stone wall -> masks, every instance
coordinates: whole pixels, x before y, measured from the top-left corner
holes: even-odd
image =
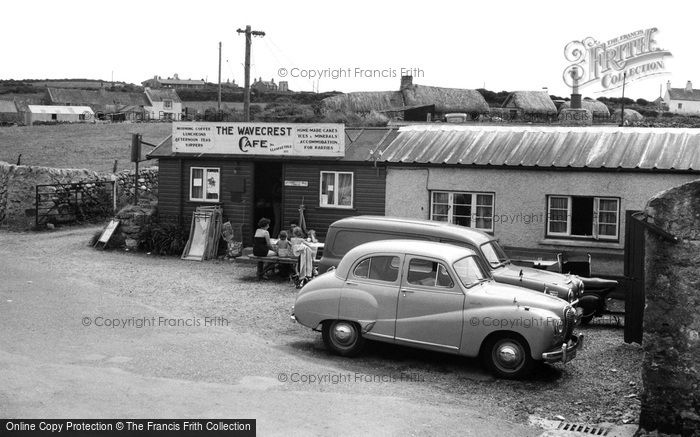
[[[28,229],[34,225],[35,215],[35,190],[37,185],[59,183],[68,183],[92,181],[100,179],[99,175],[95,172],[83,169],[58,169],[45,167],[27,166],[21,165],[19,166],[0,161],[0,225],[16,229]]]
[[[700,435],[700,187],[700,179],[658,194],[648,202],[647,212],[654,220],[654,224],[679,238],[679,243],[673,243],[652,230],[646,232],[645,288],[646,298],[643,345],[645,352],[642,370],[644,389],[642,397],[640,424],[645,430],[686,435]]]
[[[139,191],[139,202],[143,204],[146,203],[153,205],[157,203],[158,193],[158,167],[152,167],[139,170],[139,177],[136,184],[134,178],[134,170],[125,170],[116,174],[115,179],[117,186],[117,203],[120,208],[134,203],[134,195],[137,188]]]
[[[103,181],[115,181],[117,188],[117,207],[120,208],[134,203],[134,192],[139,189],[139,201],[141,205],[153,206],[157,205],[158,185],[158,167],[153,167],[140,170],[137,184],[134,183],[134,170],[126,170],[116,174],[100,174],[96,172],[84,169],[62,169],[33,166],[15,165],[0,161],[0,226],[16,229],[31,229],[35,223],[35,200],[36,186],[46,184]]]

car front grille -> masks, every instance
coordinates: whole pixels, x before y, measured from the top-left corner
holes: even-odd
[[[565,325],[564,330],[564,341],[568,341],[572,336],[575,323],[575,310],[571,306],[567,306],[564,312],[564,321]]]

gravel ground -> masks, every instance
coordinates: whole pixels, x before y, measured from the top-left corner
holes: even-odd
[[[589,424],[609,423],[620,424],[638,422],[640,408],[642,348],[623,343],[623,327],[613,319],[599,321],[580,329],[586,336],[585,349],[568,365],[541,365],[530,379],[523,381],[496,380],[482,370],[477,360],[371,342],[361,357],[350,359],[330,355],[323,346],[320,334],[290,322],[289,315],[296,293],[294,286],[282,279],[258,282],[255,278],[255,267],[224,260],[195,262],[123,251],[99,251],[86,246],[96,228],[74,228],[41,233],[0,233],[0,244],[15,248],[18,256],[48,257],[51,268],[70,276],[81,277],[115,290],[121,295],[166,312],[188,316],[222,316],[229,320],[236,331],[253,334],[280,348],[312,360],[322,360],[349,371],[376,375],[401,373],[428,387],[435,396],[463,399],[498,410],[517,422],[526,422],[533,417]],[[340,385],[332,388],[342,390]]]

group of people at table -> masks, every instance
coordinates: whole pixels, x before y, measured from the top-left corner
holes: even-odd
[[[258,227],[254,235],[253,255],[259,257],[268,257],[273,256],[294,258],[298,258],[297,270],[292,276],[297,286],[302,285],[313,277],[314,273],[314,269],[313,262],[316,256],[318,247],[318,243],[313,230],[309,230],[306,236],[303,231],[295,222],[291,223],[290,231],[281,231],[276,242],[273,241],[269,233],[269,229],[271,220],[267,218],[261,218],[258,222]]]

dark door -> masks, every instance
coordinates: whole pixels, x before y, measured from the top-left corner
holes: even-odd
[[[635,342],[641,344],[642,342],[644,308],[645,304],[644,277],[645,243],[645,227],[642,222],[632,216],[636,211],[626,210],[626,217],[625,245],[624,258],[625,294],[625,314],[624,341],[630,343]]]
[[[282,162],[261,161],[255,163],[254,174],[254,217],[253,229],[257,228],[258,220],[264,217],[272,220],[269,231],[271,238],[277,238],[279,234],[280,230],[284,229],[281,222],[282,190]]]

